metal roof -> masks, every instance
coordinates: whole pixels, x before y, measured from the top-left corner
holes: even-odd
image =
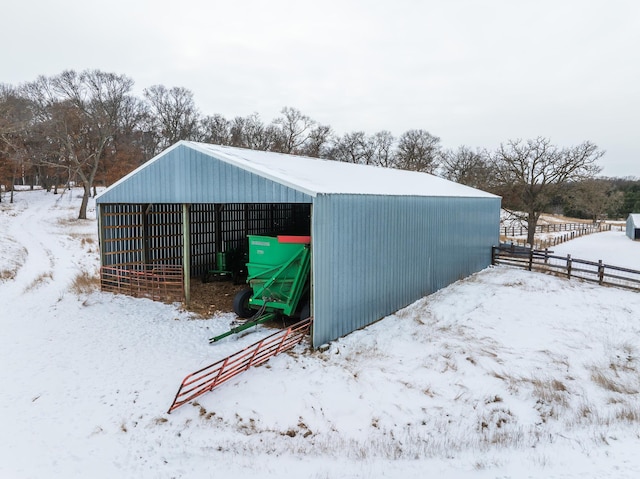
[[[408,196],[484,197],[496,197],[486,192],[452,182],[430,174],[387,168],[270,152],[192,142],[182,143],[217,158],[294,188],[299,189],[312,196],[319,194],[366,194]]]
[[[117,182],[99,196],[108,195],[109,191],[116,188],[147,168],[158,168],[155,163],[160,162],[176,148],[183,147],[202,154],[202,156],[217,160],[255,175],[275,182],[314,198],[319,194],[351,194],[434,197],[489,197],[496,198],[496,196],[477,189],[455,183],[430,174],[403,170],[356,164],[292,155],[186,141],[180,141]],[[165,168],[173,175],[176,169],[167,164]]]

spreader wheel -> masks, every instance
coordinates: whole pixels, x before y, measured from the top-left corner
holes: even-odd
[[[249,318],[253,316],[257,312],[249,307],[249,301],[253,294],[253,290],[250,288],[245,288],[236,294],[233,301],[233,310],[239,317],[244,318]]]

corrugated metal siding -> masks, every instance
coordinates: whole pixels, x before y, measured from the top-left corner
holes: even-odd
[[[299,191],[264,178],[219,160],[183,145],[171,149],[113,187],[107,190],[97,198],[97,203],[276,203],[312,203],[312,197]]]
[[[491,261],[491,246],[498,244],[500,198],[445,198],[365,196],[357,195],[318,195],[314,201],[312,227],[313,246],[314,322],[314,345],[318,346],[371,323],[407,305],[420,298],[488,266]]]

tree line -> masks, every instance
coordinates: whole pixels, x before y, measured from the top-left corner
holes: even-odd
[[[595,217],[612,211],[623,187],[631,187],[618,181],[607,181],[595,178],[600,170],[597,162],[604,152],[588,141],[576,146],[561,148],[554,145],[546,138],[507,141],[493,152],[461,146],[456,149],[444,149],[438,137],[423,129],[411,129],[396,137],[386,129],[369,135],[362,130],[338,134],[328,125],[319,123],[295,108],[285,106],[277,117],[266,124],[257,113],[229,119],[220,114],[204,115],[197,108],[192,92],[186,88],[157,85],[144,89],[141,98],[132,93],[134,82],[128,76],[96,70],[75,71],[69,70],[53,76],[40,76],[34,81],[15,86],[0,83],[0,184],[10,193],[14,184],[27,183],[52,188],[71,182],[82,185],[85,192],[79,216],[85,219],[87,201],[95,184],[109,185],[177,141],[186,140],[329,159],[338,161],[426,172],[503,196],[503,206],[526,212],[530,224],[536,224],[540,213],[551,207],[567,209]],[[599,207],[593,206],[596,188],[604,196],[598,200]]]

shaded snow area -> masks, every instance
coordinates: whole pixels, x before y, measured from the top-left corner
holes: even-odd
[[[14,205],[0,204],[0,369],[2,384],[0,391],[0,478],[293,478],[525,478],[638,478],[640,474],[640,294],[503,267],[490,268],[420,300],[396,314],[330,344],[326,351],[310,351],[303,344],[169,414],[165,414],[182,378],[273,331],[263,329],[209,346],[208,337],[228,329],[232,313],[201,320],[175,306],[90,290],[98,267],[96,219],[78,221],[79,191],[57,195],[36,191],[18,193]],[[602,249],[620,236],[604,234],[584,237],[577,241],[598,241]]]

